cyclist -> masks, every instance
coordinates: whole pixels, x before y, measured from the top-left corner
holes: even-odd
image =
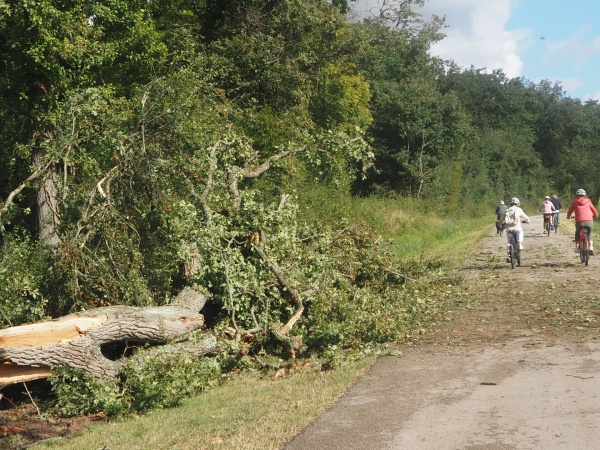
[[[502,199],[499,203],[499,204],[495,210],[495,214],[497,215],[497,220],[500,221],[504,217],[505,213],[508,208],[505,204],[503,200]]]
[[[552,197],[551,201],[553,204],[557,212],[555,213],[556,215],[556,221],[557,225],[559,223],[560,215],[561,203],[556,194],[553,194]]]
[[[543,211],[544,221],[543,220],[544,235],[546,232],[546,226],[547,222],[550,222],[550,228],[552,228],[552,212],[556,210],[554,205],[551,200],[551,196],[546,196],[544,201],[540,207],[539,210]]]
[[[515,197],[510,200],[510,206],[507,210],[503,219],[503,223],[505,224],[507,231],[507,251],[510,256],[509,248],[511,231],[518,233],[517,238],[520,250],[524,250],[523,241],[523,230],[521,224],[522,221],[526,223],[530,222],[529,218],[520,207],[520,202],[518,198]]]
[[[576,192],[576,198],[572,203],[567,213],[567,219],[570,219],[572,214],[574,213],[576,223],[575,240],[575,253],[579,253],[579,249],[580,231],[582,227],[588,227],[589,231],[589,254],[593,256],[593,242],[592,238],[593,220],[594,219],[598,218],[598,213],[591,201],[586,196],[586,192],[582,189],[578,189]]]

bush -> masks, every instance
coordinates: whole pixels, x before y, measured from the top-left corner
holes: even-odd
[[[216,383],[222,373],[217,359],[204,357],[194,358],[184,355],[169,357],[150,357],[136,356],[124,365],[117,379],[103,379],[97,378],[84,371],[64,366],[57,369],[55,373],[50,379],[52,390],[57,397],[56,410],[58,415],[65,417],[103,412],[110,418],[129,413],[142,413],[151,409],[168,408],[178,406],[185,398],[203,391]]]
[[[143,367],[140,371],[138,358],[130,361],[124,367],[121,373],[125,378],[124,386],[131,399],[131,409],[137,412],[142,412],[152,409],[176,407],[185,398],[205,390],[216,383],[221,373],[221,369],[216,359],[208,358],[193,358],[186,355],[181,355],[173,358],[155,357],[148,357],[143,360]]]
[[[49,379],[52,386],[52,390],[57,397],[56,411],[59,416],[68,417],[78,415],[93,414],[101,411],[110,416],[117,416],[129,410],[130,405],[118,380],[114,379],[101,379],[81,370],[64,366],[57,369],[54,375]]]
[[[0,328],[4,328],[19,325],[23,323],[38,321],[47,317],[46,312],[47,299],[44,295],[44,282],[50,269],[50,259],[41,245],[32,242],[27,235],[19,236],[14,232],[5,244],[0,247]]]

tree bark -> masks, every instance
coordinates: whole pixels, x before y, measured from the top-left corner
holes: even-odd
[[[198,312],[206,300],[199,292],[194,295],[187,291],[184,295],[177,297],[173,304],[160,307],[141,308],[121,306],[104,307],[73,314],[57,319],[0,330],[0,385],[42,378],[50,376],[52,367],[65,365],[84,370],[98,377],[115,377],[122,362],[109,359],[103,355],[102,348],[105,344],[120,343],[139,345],[157,345],[168,344],[162,352],[172,354],[179,352],[198,355],[216,351],[216,339],[205,338],[202,343],[185,346],[176,344],[187,339],[190,333],[202,327],[204,323],[204,316]]]
[[[40,239],[50,247],[56,247],[61,243],[56,229],[59,222],[58,195],[57,179],[58,175],[58,164],[53,162],[50,166],[37,192],[37,216]],[[37,151],[33,157],[35,166],[38,167],[42,165],[41,154]]]

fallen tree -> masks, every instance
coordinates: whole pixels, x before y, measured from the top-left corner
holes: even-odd
[[[170,305],[144,308],[140,307],[115,306],[96,308],[51,320],[0,330],[0,385],[29,381],[51,376],[53,367],[65,365],[86,371],[98,377],[109,378],[116,376],[124,358],[113,360],[107,356],[107,349],[117,343],[125,347],[161,345],[165,347],[160,354],[169,355],[185,352],[196,356],[216,351],[216,339],[209,336],[195,344],[183,345],[193,331],[200,329],[204,324],[204,316],[199,313],[206,301],[205,296],[187,287]]]

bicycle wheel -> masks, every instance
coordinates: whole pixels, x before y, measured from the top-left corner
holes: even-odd
[[[555,213],[553,216],[553,224],[555,233],[557,233],[558,225],[558,221],[557,216]]]
[[[550,235],[550,221],[548,218],[545,222],[546,233],[549,238]]]
[[[586,242],[587,234],[585,229],[580,230],[579,250],[580,260],[582,264],[585,264],[586,260]]]
[[[516,260],[516,249],[517,247],[515,245],[516,241],[514,233],[511,233],[510,246],[510,258],[511,268],[513,269],[515,268]]]
[[[582,253],[583,255],[583,260],[582,262],[586,265],[584,266],[588,266],[589,258],[589,238],[587,233],[585,233],[584,238],[584,248]]]

